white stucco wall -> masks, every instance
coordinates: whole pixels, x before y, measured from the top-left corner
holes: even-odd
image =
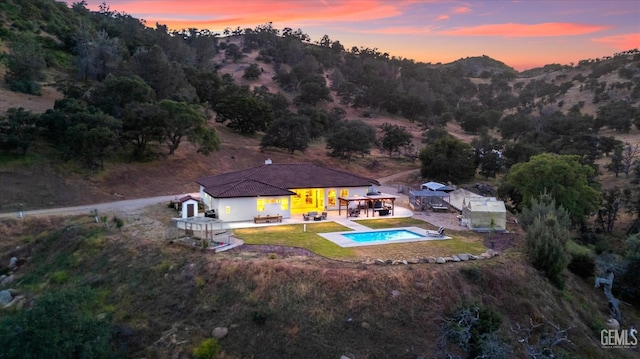
[[[184,220],[184,218],[188,218],[188,214],[187,209],[190,204],[194,205],[193,206],[194,212],[194,217],[198,216],[198,201],[191,199],[189,199],[182,203],[182,207],[181,216]]]
[[[225,198],[217,199],[213,201],[219,219],[229,222],[240,221],[253,221],[255,215],[282,215],[283,218],[290,218],[290,201],[289,196],[275,196],[273,197],[264,197],[266,198],[280,200],[285,199],[289,202],[287,210],[283,210],[281,207],[281,203],[265,204],[264,211],[258,213],[257,204],[258,197],[230,198]]]

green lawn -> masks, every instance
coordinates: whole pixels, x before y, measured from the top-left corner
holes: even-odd
[[[270,226],[268,227],[234,229],[234,236],[241,239],[247,244],[259,244],[278,245],[303,248],[311,251],[319,255],[330,258],[342,258],[355,256],[353,249],[340,247],[332,242],[325,239],[317,234],[318,233],[349,231],[350,229],[334,222],[324,222],[318,223],[306,224],[306,232],[303,231],[304,224]]]
[[[249,244],[278,245],[303,248],[328,258],[347,258],[356,256],[353,248],[343,248],[321,237],[317,233],[349,231],[350,229],[334,222],[306,223],[306,232],[303,231],[303,224],[289,225],[282,225],[254,228],[234,229],[234,235]],[[482,243],[481,237],[471,231],[449,231],[445,233],[451,238],[446,240],[413,242],[412,246],[432,248],[434,252],[451,254],[468,253],[478,254],[483,252],[487,249]],[[417,219],[409,218],[387,218],[389,219],[361,220],[356,222],[372,229],[407,227],[413,226],[428,229],[434,229],[433,225]],[[396,246],[406,246],[407,243],[385,245],[392,249]]]

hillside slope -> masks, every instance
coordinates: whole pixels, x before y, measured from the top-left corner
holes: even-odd
[[[228,327],[229,335],[219,341],[226,358],[262,357],[267,358],[297,357],[332,358],[348,355],[352,358],[432,358],[463,352],[443,335],[450,318],[458,308],[477,305],[499,316],[498,338],[511,350],[509,357],[525,357],[524,332],[517,332],[516,327],[529,328],[530,322],[540,325],[530,337],[531,342],[557,333],[552,324],[568,330],[569,340],[553,349],[580,358],[635,358],[639,349],[601,349],[599,335],[606,319],[607,305],[603,295],[588,282],[569,274],[566,288],[561,291],[554,288],[536,271],[522,261],[517,247],[491,260],[443,265],[378,266],[336,261],[273,249],[262,253],[245,249],[216,254],[171,245],[163,238],[168,209],[153,208],[139,213],[125,215],[122,229],[105,229],[87,217],[8,220],[0,222],[0,236],[10,239],[0,245],[0,263],[7,263],[11,254],[27,259],[16,274],[19,291],[29,299],[41,290],[55,290],[71,285],[89,286],[104,293],[101,310],[111,316],[120,334],[116,338],[129,357],[184,358],[217,327]],[[631,323],[638,323],[638,316],[625,307],[625,317]]]

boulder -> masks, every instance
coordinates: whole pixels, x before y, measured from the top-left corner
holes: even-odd
[[[14,278],[14,276],[12,275],[10,275],[6,277],[0,282],[0,285],[4,286],[8,285],[13,282]]]
[[[451,257],[453,262],[460,262],[461,260],[458,256],[454,255]]]
[[[227,336],[228,334],[228,328],[226,327],[215,327],[212,332],[212,336],[217,339],[221,339]]]
[[[412,264],[416,264],[420,263],[420,260],[418,259],[410,259],[406,261],[407,263]]]
[[[469,258],[469,254],[463,253],[461,254],[458,255],[458,256],[461,261],[468,261],[470,257]]]
[[[386,262],[380,259],[375,259],[374,262],[374,264],[379,265],[386,265]]]
[[[444,257],[445,261],[448,262],[453,262],[453,258],[450,256],[446,257]]]
[[[614,318],[612,318],[610,317],[605,323],[605,327],[608,329],[618,330],[620,329],[620,325],[618,321]]]
[[[499,252],[492,249],[488,249],[486,253],[490,255],[491,257],[498,256],[499,254]]]
[[[472,260],[476,260],[479,258],[475,255],[469,254],[469,259]]]
[[[445,258],[441,257],[439,257],[436,259],[436,263],[438,264],[442,264],[446,263],[446,262]]]
[[[362,328],[365,329],[370,329],[370,324],[367,322],[362,322],[361,325]]]
[[[11,269],[13,269],[18,266],[18,258],[16,257],[12,257],[10,258],[9,267]]]
[[[12,296],[10,291],[8,290],[4,290],[0,291],[0,305],[5,306],[9,304],[13,300],[13,296]]]
[[[427,262],[428,263],[432,263],[432,264],[437,262],[437,259],[435,257],[431,256],[426,258]]]

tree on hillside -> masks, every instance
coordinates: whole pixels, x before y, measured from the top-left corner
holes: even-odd
[[[628,133],[632,124],[640,120],[640,110],[639,110],[628,103],[624,101],[617,101],[619,102],[614,102],[598,107],[597,111],[597,115],[595,123],[595,127],[598,128],[605,126],[622,133]]]
[[[620,173],[624,171],[623,158],[624,144],[620,143],[613,148],[613,153],[610,157],[610,163],[606,165],[606,169],[611,172],[614,173],[616,178],[618,177]]]
[[[77,34],[77,38],[75,48],[76,57],[74,63],[77,69],[78,77],[81,81],[86,81],[90,79],[101,81],[121,63],[121,49],[119,39],[117,38],[112,39],[105,30],[100,30],[95,38],[91,38],[88,29],[83,25],[81,31]]]
[[[155,101],[155,92],[144,80],[137,76],[118,76],[108,75],[103,82],[98,84],[92,92],[89,103],[99,108],[106,113],[119,118],[123,115],[126,106],[133,103],[150,103]]]
[[[329,113],[323,109],[318,108],[309,106],[305,106],[300,108],[299,108],[297,113],[308,118],[310,122],[308,130],[309,134],[311,140],[315,140],[323,136],[331,129],[332,125],[331,117]]]
[[[39,81],[44,79],[43,71],[46,66],[44,58],[44,52],[41,46],[34,37],[20,34],[16,34],[12,40],[7,43],[9,53],[5,55],[7,70],[5,76],[5,81],[13,92],[14,91],[38,95],[40,94],[40,86]]]
[[[558,205],[562,206],[569,212],[574,224],[581,223],[585,216],[595,213],[599,205],[599,197],[594,180],[595,170],[591,167],[580,163],[577,155],[560,155],[545,153],[533,157],[527,162],[513,165],[506,177],[504,185],[511,188],[510,198],[517,210],[531,204],[532,199],[547,191],[554,199]]]
[[[146,158],[149,150],[150,145],[158,143],[162,141],[164,130],[164,114],[160,107],[154,104],[148,103],[132,103],[126,107],[123,116],[123,127],[121,136],[124,141],[133,145],[132,157],[137,160]]]
[[[205,148],[218,147],[215,143],[219,143],[217,137],[213,135],[206,125],[206,119],[199,109],[186,103],[169,100],[163,100],[158,105],[163,112],[163,137],[169,149],[169,155],[172,155],[179,146],[182,140],[187,137],[195,144]]]
[[[18,149],[22,155],[26,154],[31,144],[36,138],[38,130],[36,126],[38,116],[35,115],[23,108],[9,108],[4,116],[0,117],[0,150],[9,151]]]
[[[68,154],[74,158],[81,159],[88,168],[104,168],[104,161],[109,153],[113,153],[118,146],[118,133],[120,133],[122,124],[120,120],[116,119],[109,115],[105,114],[98,110],[94,112],[87,111],[71,115],[71,121],[72,125],[67,128],[64,135],[63,145]]]
[[[405,128],[395,124],[384,123],[384,124],[380,126],[383,134],[380,140],[381,146],[386,152],[387,150],[391,158],[394,152],[399,152],[400,149],[409,146],[412,142],[412,135]]]
[[[326,139],[327,148],[331,150],[330,156],[343,158],[349,160],[355,155],[363,156],[369,153],[370,149],[375,145],[376,141],[375,129],[371,126],[360,120],[354,120],[339,122],[335,124],[333,129]]]
[[[216,122],[228,122],[226,126],[243,134],[253,134],[259,131],[265,131],[274,118],[274,113],[272,107],[266,102],[258,98],[250,92],[248,88],[236,88],[230,93],[224,94],[222,98],[216,103],[215,108],[217,115]]]
[[[243,78],[250,80],[254,80],[259,79],[262,74],[262,70],[256,63],[252,63],[254,64],[250,64],[247,68],[246,67],[243,74]]]
[[[300,94],[294,99],[294,103],[298,105],[302,104],[306,105],[315,106],[318,102],[325,101],[333,101],[329,90],[326,86],[324,78],[319,75],[307,77],[300,82]]]
[[[569,255],[567,249],[567,243],[570,236],[568,229],[560,225],[557,216],[553,213],[548,213],[544,216],[541,215],[536,217],[531,225],[527,227],[526,234],[527,254],[532,264],[536,269],[544,271],[546,276],[559,288],[563,288],[564,282],[562,277],[562,273],[569,263]]]
[[[618,218],[618,214],[624,201],[624,191],[617,187],[602,191],[601,195],[602,199],[600,208],[598,211],[596,220],[604,233],[612,233],[615,222]]]
[[[182,101],[193,102],[196,98],[196,92],[194,87],[187,81],[186,76],[181,66],[176,62],[169,61],[165,53],[159,46],[155,45],[150,49],[140,49],[135,55],[131,57],[130,63],[133,74],[139,76],[154,89],[158,100],[167,99]]]
[[[474,155],[471,146],[452,136],[448,135],[436,140],[431,144],[426,146],[420,151],[419,158],[421,162],[421,175],[425,178],[446,182],[450,181],[454,182],[467,180],[474,177],[476,168],[474,162]]]
[[[279,119],[273,122],[269,127],[261,141],[260,148],[273,147],[286,149],[289,153],[293,153],[297,150],[304,153],[308,146],[311,140],[309,133],[310,121],[308,117],[303,115],[293,115]]]
[[[622,169],[628,179],[630,174],[633,169],[637,164],[637,160],[636,158],[640,150],[640,143],[635,144],[637,145],[632,145],[626,142],[622,154]]]

